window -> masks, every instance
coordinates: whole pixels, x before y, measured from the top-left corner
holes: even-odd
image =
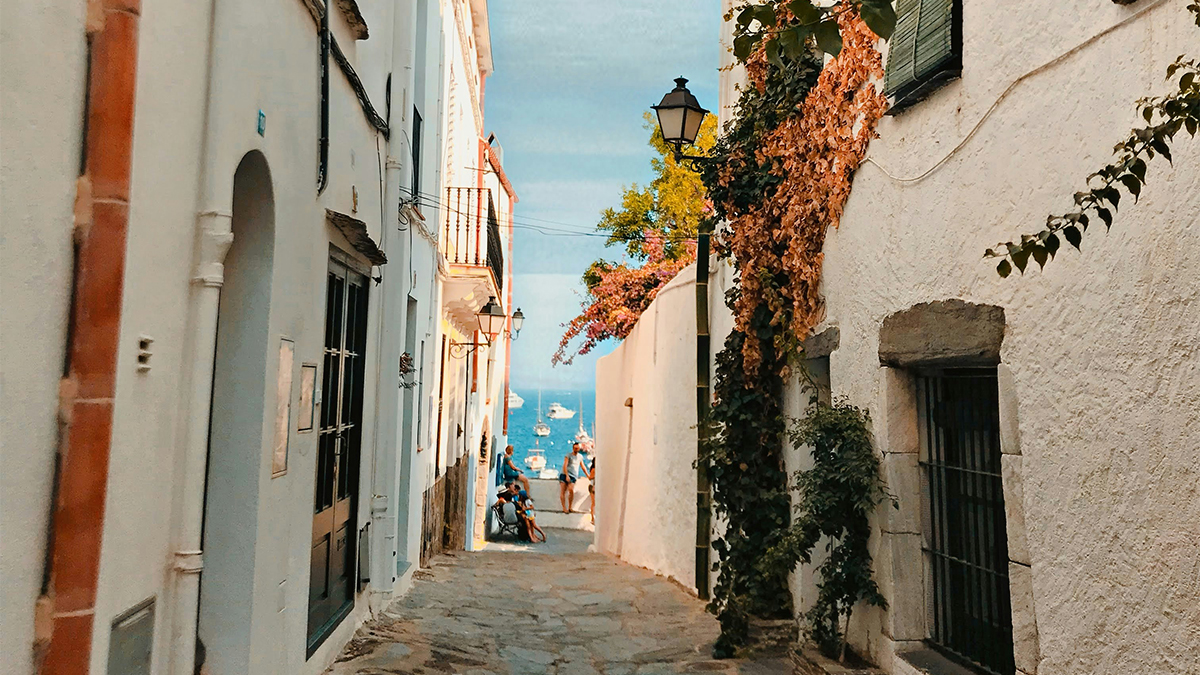
[[[416,199],[420,196],[421,176],[421,157],[422,135],[423,120],[418,110],[414,106],[413,113],[413,123],[411,144],[412,152],[412,179],[411,190],[413,198]]]
[[[890,44],[885,79],[885,93],[893,99],[892,111],[897,112],[917,102],[946,82],[960,76],[962,68],[962,19],[961,0],[897,0],[897,27]]]
[[[928,373],[916,379],[926,502],[924,527],[926,565],[933,583],[928,595],[929,643],[949,656],[992,675],[1011,675],[1015,672],[1005,509],[1001,477],[998,383],[995,368],[978,369],[952,369]]]

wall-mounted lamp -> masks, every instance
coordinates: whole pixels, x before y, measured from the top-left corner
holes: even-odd
[[[676,161],[686,160],[695,161],[707,161],[707,157],[682,155],[682,146],[694,144],[704,119],[709,111],[701,107],[693,94],[686,88],[687,78],[675,78],[676,87],[665,95],[657,106],[652,106],[656,113],[659,127],[665,142],[673,146]]]
[[[495,300],[494,295],[476,314],[479,332],[483,333],[485,342],[474,340],[470,343],[451,342],[450,347],[451,356],[461,359],[485,344],[490,344],[502,330],[509,317]],[[509,337],[514,337],[519,330],[524,317],[519,308],[513,316],[513,333],[508,333]]]

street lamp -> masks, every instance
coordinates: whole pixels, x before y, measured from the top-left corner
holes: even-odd
[[[689,157],[682,155],[682,146],[694,144],[704,119],[709,111],[701,107],[695,97],[686,87],[687,78],[675,78],[676,87],[665,95],[657,106],[653,105],[664,141],[674,147],[676,160],[685,159],[698,160],[702,157]]]
[[[706,450],[708,439],[708,423],[711,401],[708,387],[709,375],[710,343],[708,309],[708,295],[710,231],[703,220],[698,228],[695,278],[696,284],[697,352],[697,452],[695,465],[697,469],[697,507],[695,567],[697,593],[701,599],[709,599],[709,585],[711,533],[711,487]],[[657,107],[653,105],[664,141],[673,146],[675,161],[689,160],[697,165],[713,160],[707,157],[682,155],[682,148],[684,144],[693,145],[708,111],[702,108],[686,86],[687,80],[682,77],[675,79],[676,87],[665,95]]]
[[[470,343],[451,342],[450,349],[452,357],[463,358],[468,354],[475,351],[484,344],[489,344],[502,330],[508,316],[492,295],[486,303],[476,314],[479,331],[484,333],[485,343],[480,343],[474,340]],[[523,315],[519,318],[523,321]],[[514,314],[514,324],[516,318]]]
[[[484,333],[489,344],[498,335],[507,319],[507,315],[501,307],[495,302],[494,295],[480,310],[476,315],[480,329]]]
[[[516,339],[518,336],[524,321],[524,315],[520,308],[518,308],[511,318],[512,322],[512,330],[509,335],[510,339]]]

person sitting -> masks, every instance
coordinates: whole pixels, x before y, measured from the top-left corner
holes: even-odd
[[[529,535],[527,525],[518,501],[518,496],[521,492],[514,483],[510,483],[497,493],[497,501],[491,506],[499,521],[500,532],[511,534],[520,540],[529,540]]]
[[[534,504],[526,491],[521,491],[518,496],[519,513],[526,523],[527,532],[532,542],[536,543],[539,541],[537,537],[539,534],[543,543],[547,540],[545,532],[536,524]]]
[[[514,449],[512,445],[508,445],[505,449],[505,453],[502,459],[501,469],[503,480],[507,483],[516,481],[520,482],[526,491],[530,490],[528,478],[524,476],[523,472],[518,468],[513,461],[513,457]]]
[[[519,490],[514,482],[509,482],[501,489],[497,490],[497,500],[493,506],[501,506],[507,502],[513,502],[515,503]]]

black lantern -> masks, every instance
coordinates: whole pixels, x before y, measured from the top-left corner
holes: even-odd
[[[686,87],[687,78],[675,78],[676,87],[665,95],[659,104],[652,107],[656,112],[660,129],[665,142],[674,146],[678,154],[684,144],[694,144],[705,116],[709,112],[700,106],[696,98]]]
[[[518,308],[511,318],[512,322],[512,337],[516,337],[519,333],[523,324],[524,319],[524,315],[520,308]]]
[[[507,318],[507,316],[503,309],[496,303],[493,295],[489,300],[480,310],[477,315],[480,330],[486,335],[489,342],[493,338],[501,331]]]

